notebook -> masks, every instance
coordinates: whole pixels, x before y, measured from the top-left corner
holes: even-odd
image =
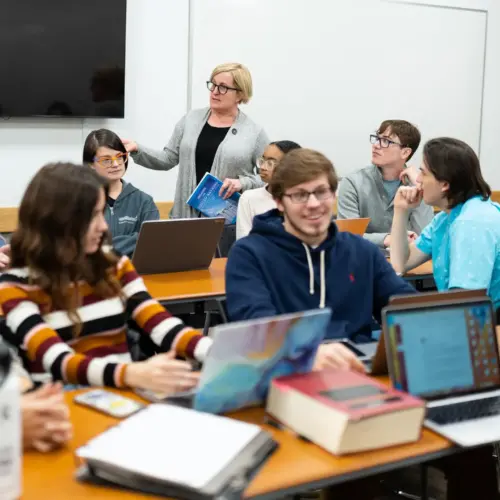
[[[169,405],[157,405],[153,404],[142,410],[91,440],[76,451],[76,455],[85,461],[84,469],[78,472],[79,479],[104,484],[113,484],[138,491],[185,498],[210,498],[240,495],[253,475],[277,447],[271,436],[257,425]]]

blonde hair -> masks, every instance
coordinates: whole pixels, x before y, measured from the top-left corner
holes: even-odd
[[[235,87],[239,89],[242,103],[248,103],[252,97],[253,93],[253,86],[251,74],[247,67],[239,63],[226,63],[218,65],[214,68],[209,79],[212,80],[218,74],[226,72],[231,73]]]

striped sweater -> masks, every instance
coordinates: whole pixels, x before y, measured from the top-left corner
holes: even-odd
[[[53,379],[75,384],[124,387],[126,362],[130,360],[126,338],[127,320],[132,318],[145,334],[149,335],[163,353],[173,348],[181,356],[203,361],[211,343],[211,339],[201,336],[197,331],[185,326],[181,320],[172,316],[168,311],[149,295],[143,281],[128,258],[122,256],[116,267],[116,275],[123,288],[124,301],[118,297],[104,299],[96,295],[89,283],[83,282],[78,284],[81,306],[77,309],[82,325],[81,333],[75,338],[73,327],[74,323],[66,311],[52,309],[48,295],[30,279],[28,268],[10,269],[0,276],[0,305],[6,318],[6,324],[12,335],[9,339],[20,351],[32,373],[51,372]]]

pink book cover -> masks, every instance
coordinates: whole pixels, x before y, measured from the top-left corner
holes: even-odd
[[[368,376],[351,371],[324,370],[305,374],[298,374],[280,377],[273,380],[272,383],[278,390],[283,391],[294,389],[334,409],[348,414],[350,420],[359,420],[372,417],[386,413],[411,409],[425,406],[424,401],[420,399],[381,383]]]

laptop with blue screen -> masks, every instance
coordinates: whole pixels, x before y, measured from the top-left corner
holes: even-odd
[[[473,446],[500,441],[500,367],[493,305],[490,299],[486,298],[457,299],[446,302],[395,305],[391,305],[384,309],[382,318],[390,377],[395,387],[427,401],[426,426],[462,446]]]
[[[330,321],[332,310],[327,308],[231,323],[214,327],[211,332],[213,342],[201,371],[199,385],[195,391],[168,396],[139,390],[141,395],[155,402],[161,401],[211,413],[223,413],[251,406],[264,404],[271,380],[276,377],[297,373],[311,372],[317,350],[323,339]]]

